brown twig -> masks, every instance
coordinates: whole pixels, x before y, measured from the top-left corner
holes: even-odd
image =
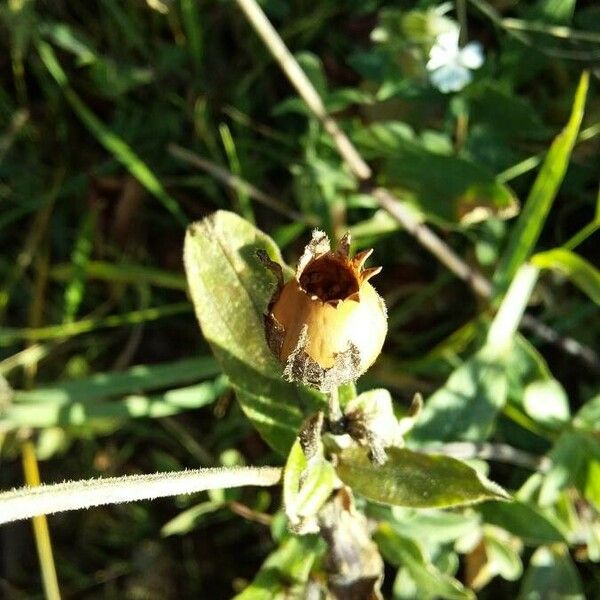
[[[372,191],[372,195],[385,210],[393,217],[428,250],[442,262],[448,269],[465,282],[479,295],[485,298],[492,297],[492,285],[481,273],[473,268],[457,255],[454,250],[433,232],[429,227],[415,218],[414,213],[387,190],[383,188],[377,188]]]
[[[358,178],[362,180],[368,180],[372,174],[371,169],[346,135],[339,127],[337,123],[328,113],[320,96],[304,72],[262,10],[254,0],[237,0],[238,4],[271,53],[309,108],[320,121],[335,143],[341,156]]]
[[[257,511],[246,505],[236,501],[230,501],[228,504],[229,509],[234,513],[249,521],[253,521],[266,526],[271,526],[273,519],[271,515]]]

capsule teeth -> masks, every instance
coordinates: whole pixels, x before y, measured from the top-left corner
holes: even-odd
[[[373,248],[364,250],[356,254],[352,260],[353,263],[356,269],[359,270],[363,267],[366,261],[371,255],[373,252]]]
[[[339,242],[337,250],[337,253],[347,259],[349,252],[351,240],[351,236],[350,232],[346,232]]]
[[[312,238],[308,245],[305,247],[304,252],[298,262],[296,272],[296,278],[299,280],[306,266],[313,260],[329,252],[330,252],[330,242],[328,237],[322,230],[315,229],[312,233]]]
[[[381,266],[377,267],[373,267],[362,271],[361,275],[362,282],[365,282],[376,275],[381,272],[382,268]]]

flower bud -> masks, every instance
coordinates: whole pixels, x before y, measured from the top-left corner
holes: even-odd
[[[381,267],[362,269],[372,250],[361,251],[351,260],[348,255],[350,236],[346,234],[335,252],[331,251],[329,240],[323,232],[315,230],[312,238],[299,262],[295,276],[284,285],[279,275],[280,285],[271,300],[265,320],[267,341],[272,351],[285,364],[284,378],[301,382],[327,392],[344,383],[355,380],[370,367],[380,353],[387,331],[387,316],[384,302],[367,280],[381,271]],[[269,267],[281,274],[280,266],[271,263]]]

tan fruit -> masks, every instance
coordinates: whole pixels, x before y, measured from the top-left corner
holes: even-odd
[[[290,380],[297,380],[327,391],[340,384],[355,380],[370,367],[380,353],[387,331],[387,316],[383,300],[367,281],[382,268],[362,269],[372,250],[363,251],[350,260],[348,255],[349,234],[342,239],[336,252],[331,251],[327,235],[316,230],[299,263],[295,277],[278,289],[273,298],[265,319],[267,336],[270,348],[285,365],[284,376]]]

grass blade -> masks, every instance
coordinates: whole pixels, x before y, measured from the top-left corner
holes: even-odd
[[[202,70],[203,50],[203,35],[202,24],[199,16],[198,3],[194,0],[181,0],[180,7],[181,9],[182,23],[184,29],[189,50],[190,57],[197,77]]]
[[[92,211],[84,215],[75,243],[71,257],[72,267],[71,277],[65,289],[64,298],[65,307],[64,312],[64,322],[69,323],[73,322],[83,298],[85,287],[85,272],[92,250],[93,242],[92,238],[96,219],[96,212]]]
[[[146,164],[140,159],[126,142],[105,126],[87,106],[70,86],[66,73],[62,68],[51,46],[41,40],[38,44],[38,52],[46,68],[62,89],[67,100],[76,114],[101,145],[126,167],[131,174],[154,196],[158,199],[169,212],[173,215],[180,225],[186,226],[189,221],[178,204],[166,191],[160,182]]]
[[[98,401],[92,402],[80,399],[63,402],[44,402],[16,403],[9,407],[3,417],[2,423],[9,428],[31,427],[36,428],[75,426],[83,426],[96,419],[113,419],[162,418],[174,415],[184,411],[198,409],[213,402],[227,390],[229,384],[226,377],[220,376],[214,380],[149,396],[129,395],[117,401],[107,402]]]
[[[534,248],[568,166],[572,149],[575,143],[583,117],[586,97],[589,84],[589,72],[583,72],[576,93],[570,118],[565,128],[554,141],[548,153],[541,169],[534,183],[522,212],[511,234],[506,248],[495,273],[494,280],[497,292],[502,293],[508,286],[520,265],[526,260]]]
[[[233,137],[229,129],[225,123],[220,123],[219,130],[222,141],[229,163],[230,169],[234,177],[241,179],[241,166]],[[255,222],[249,195],[247,190],[243,188],[239,188],[235,190],[237,198],[240,214],[250,222],[254,224]]]
[[[47,326],[36,328],[18,328],[4,327],[0,328],[0,347],[12,344],[21,340],[32,341],[65,338],[97,330],[96,329],[117,327],[125,325],[133,325],[191,311],[191,306],[187,303],[175,303],[162,306],[137,310],[127,313],[100,318],[91,318],[65,324]]]
[[[159,269],[130,263],[122,263],[116,264],[104,261],[88,261],[84,268],[84,277],[117,283],[127,283],[139,285],[147,284],[167,289],[186,291],[187,285],[184,276]],[[59,281],[69,281],[73,278],[75,269],[72,264],[58,264],[50,269],[50,276]]]
[[[89,377],[63,382],[50,387],[43,387],[33,390],[15,391],[12,403],[36,403],[65,404],[71,402],[93,402],[119,395],[137,393],[191,383],[204,378],[216,375],[221,371],[215,359],[207,356],[153,365],[137,365],[125,371],[110,373],[98,373]]]

